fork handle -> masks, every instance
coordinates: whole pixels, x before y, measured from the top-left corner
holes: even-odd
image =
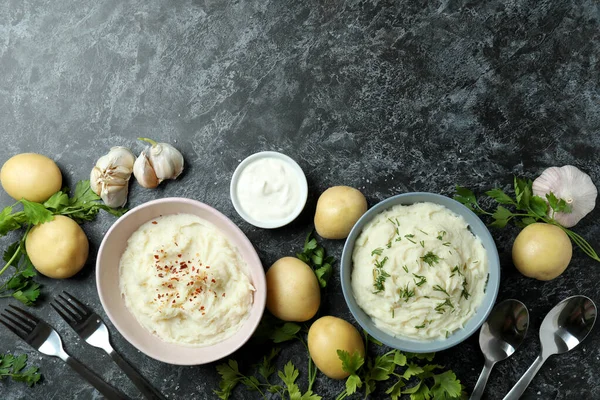
[[[157,400],[168,400],[156,389],[133,367],[118,353],[111,347],[107,352],[113,360],[125,373],[135,385],[139,389],[146,399]]]
[[[66,354],[62,358],[65,363],[67,364],[93,386],[103,395],[105,396],[107,400],[130,400],[128,397],[107,383],[77,360]]]

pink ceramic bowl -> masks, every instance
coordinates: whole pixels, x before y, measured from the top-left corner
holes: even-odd
[[[251,337],[258,325],[264,312],[266,300],[266,282],[264,270],[260,260],[250,241],[236,225],[220,212],[205,204],[194,200],[179,198],[166,198],[148,202],[132,209],[117,220],[105,235],[98,252],[96,264],[96,279],[98,292],[103,308],[114,325],[127,341],[147,355],[162,362],[179,365],[196,365],[208,363],[228,356],[239,348]],[[165,342],[142,327],[126,307],[119,286],[119,270],[120,258],[126,247],[129,237],[144,223],[161,215],[177,214],[178,213],[194,214],[214,224],[238,249],[248,268],[249,277],[256,290],[252,307],[248,318],[240,330],[231,337],[214,345],[203,347],[193,347]]]

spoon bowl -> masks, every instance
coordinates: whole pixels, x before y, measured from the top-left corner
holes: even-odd
[[[515,400],[519,399],[543,364],[551,355],[564,353],[573,349],[586,338],[593,328],[597,314],[597,310],[593,301],[585,296],[579,295],[570,297],[560,302],[547,314],[542,323],[540,329],[541,353],[521,378],[504,398],[504,400]]]
[[[520,301],[513,299],[509,299],[503,301],[495,306],[492,312],[486,321],[482,326],[479,338],[480,347],[485,359],[484,367],[469,400],[476,400],[480,399],[484,391],[490,373],[495,363],[510,357],[524,340],[529,324],[529,313],[527,307]]]

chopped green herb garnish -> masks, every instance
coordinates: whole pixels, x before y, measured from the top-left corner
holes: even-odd
[[[383,251],[383,248],[377,248],[375,249],[371,252],[371,256],[377,255],[381,255]]]
[[[441,231],[439,232],[438,233],[437,239],[441,241],[442,241],[445,235],[446,235],[446,231]]]
[[[420,229],[418,229],[419,231],[426,235],[428,235],[428,233]]]
[[[442,292],[448,296],[450,296],[446,290],[439,285],[435,285],[434,287],[433,285],[433,289],[434,291],[438,291]]]
[[[419,281],[418,283],[415,279],[415,285],[418,287],[422,286],[423,284],[427,282],[426,277],[422,276],[423,275],[418,275],[413,273],[413,276],[418,279],[419,279]]]
[[[397,242],[401,241],[403,239],[401,238],[403,237],[399,236],[394,240]]]
[[[395,310],[393,307],[391,310],[392,314],[392,318],[396,317],[395,316]]]
[[[373,285],[376,291],[373,293],[379,293],[385,289],[384,284],[386,278],[390,276],[383,268],[383,267],[388,260],[387,256],[380,261],[376,260],[374,263],[375,265],[375,269],[373,269],[374,283]]]
[[[424,248],[424,241],[422,241],[419,242],[421,246],[422,247]]]
[[[424,321],[422,325],[416,326],[415,325],[415,329],[421,329],[426,327],[427,321]]]
[[[406,284],[406,286],[407,287],[398,289],[398,293],[400,297],[400,299],[404,299],[404,301],[408,301],[410,298],[415,296],[415,292],[414,289],[410,290],[409,291],[408,284]]]
[[[405,238],[414,244],[415,244],[417,243],[410,238],[412,238],[416,235],[413,234],[408,234],[403,236],[405,237]]]
[[[487,288],[489,280],[489,275],[490,277],[489,273],[488,273],[486,281],[484,285],[484,289],[483,292],[486,293]]]
[[[452,244],[449,242],[445,242],[441,245],[448,247]]]
[[[445,337],[448,338],[450,335],[450,331],[446,331]]]
[[[450,299],[446,299],[444,302],[440,303],[435,307],[435,311],[439,312],[437,313],[442,313],[446,311],[446,307],[449,307],[453,309],[454,307]]]
[[[390,239],[386,245],[387,249],[390,249],[392,245],[392,239]]]
[[[430,266],[433,266],[433,264],[438,263],[440,259],[439,256],[438,256],[430,251],[431,252],[426,253],[423,257],[420,257],[421,260],[426,263]]]
[[[373,271],[375,280],[373,285],[376,290],[374,293],[378,293],[384,290],[385,288],[384,284],[386,279],[386,278],[390,276],[385,270],[381,269],[374,269]]]
[[[409,271],[408,272],[408,267],[405,265],[402,266],[402,267],[405,272],[408,273]]]
[[[398,221],[397,218],[393,218],[395,219],[393,220],[390,218],[387,219],[393,224],[397,226],[401,226],[400,225]]]
[[[459,266],[457,265],[451,270],[451,274],[450,277],[452,277],[456,275],[457,274],[461,276],[463,276],[463,275],[460,271]]]
[[[461,293],[461,297],[464,297],[467,301],[471,295],[470,294],[467,290],[467,286],[468,284],[466,278],[464,278],[463,283],[462,285],[463,289]]]

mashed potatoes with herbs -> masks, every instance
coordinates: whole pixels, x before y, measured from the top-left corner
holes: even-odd
[[[483,298],[488,278],[488,263],[487,254],[480,240],[469,231],[466,221],[443,206],[432,203],[418,203],[409,206],[397,205],[381,213],[366,225],[356,241],[353,256],[352,288],[358,305],[371,317],[377,327],[392,335],[420,340],[431,340],[445,338],[464,325],[472,317]]]
[[[127,247],[120,260],[120,287],[127,307],[141,325],[167,342],[198,346],[210,345],[224,340],[238,331],[248,316],[253,300],[253,287],[246,273],[246,266],[237,250],[215,226],[197,216],[188,214],[177,214],[156,218],[142,225],[128,240]]]

